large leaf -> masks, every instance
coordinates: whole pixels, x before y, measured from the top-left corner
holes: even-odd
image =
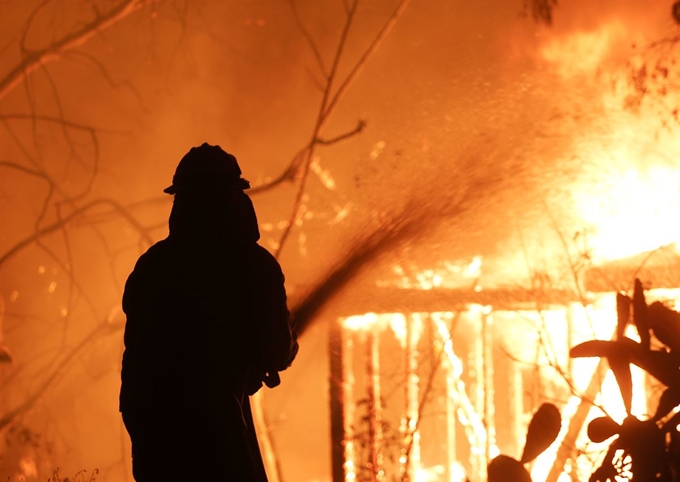
[[[505,455],[499,455],[490,462],[487,468],[487,478],[488,482],[532,482],[529,474],[522,464],[515,459]]]
[[[627,414],[630,416],[632,404],[632,394],[633,390],[632,385],[632,377],[630,369],[629,358],[627,353],[613,353],[607,357],[608,362],[618,384],[624,405]]]
[[[590,340],[574,346],[570,350],[570,355],[572,358],[591,357],[602,357],[606,358],[612,355],[621,354],[625,354],[625,348],[622,348],[617,341],[601,340]]]
[[[674,311],[657,301],[651,304],[648,308],[649,321],[651,329],[659,340],[666,345],[673,351],[680,352],[680,313]]]
[[[617,381],[627,413],[630,414],[632,399],[632,378],[629,365],[631,360],[630,347],[628,342],[636,343],[629,339],[625,338],[616,341],[600,340],[592,340],[584,342],[574,347],[570,351],[570,356],[575,358],[582,357],[601,357],[606,358]]]
[[[587,428],[587,433],[590,440],[596,443],[600,443],[613,436],[619,433],[621,428],[620,425],[610,418],[605,416],[601,417],[597,417],[590,422]]]
[[[570,356],[575,358],[584,357],[604,357],[608,359],[612,357],[627,358],[629,362],[634,364],[645,370],[663,383],[669,386],[677,384],[680,374],[678,367],[677,358],[675,354],[663,351],[646,349],[641,344],[627,338],[620,340],[613,341],[601,340],[592,340],[581,343],[570,350]]]
[[[545,403],[541,405],[532,418],[529,425],[524,449],[520,461],[524,464],[533,460],[552,444],[559,434],[561,427],[561,416],[558,408],[554,405],[550,403]]]
[[[634,284],[633,307],[633,319],[641,340],[642,346],[648,349],[650,346],[650,341],[649,324],[647,308],[644,292],[641,281],[636,278]]]
[[[619,342],[629,354],[631,363],[636,365],[643,369],[663,383],[668,386],[673,386],[678,384],[680,373],[678,368],[677,357],[675,354],[664,351],[647,349],[634,341],[629,339],[624,339]]]
[[[617,327],[616,332],[617,334],[616,339],[622,339],[624,336],[626,327],[630,320],[631,298],[624,293],[620,292],[616,296],[617,316]]]

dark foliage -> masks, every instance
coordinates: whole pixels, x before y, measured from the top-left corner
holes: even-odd
[[[532,19],[537,22],[551,27],[553,20],[553,10],[558,6],[558,0],[525,0],[524,5],[524,11],[531,15]]]
[[[616,437],[611,443],[603,461],[590,477],[590,482],[615,482],[616,477],[625,477],[635,481],[680,482],[680,434],[677,427],[680,422],[680,322],[680,314],[658,302],[647,304],[641,282],[636,279],[632,299],[626,294],[620,292],[617,296],[618,323],[615,340],[593,340],[582,343],[572,348],[570,355],[574,357],[606,357],[618,384],[628,416],[620,425],[607,416],[599,417],[591,421],[587,429],[589,438],[594,442],[602,442],[612,437]],[[632,389],[631,364],[638,366],[649,373],[666,387],[658,401],[656,412],[651,419],[641,420],[631,414]],[[630,321],[630,309],[631,305],[633,321],[640,338],[640,343],[624,336],[626,326]],[[652,336],[658,341],[658,347],[652,347]]]
[[[556,406],[550,403],[543,403],[534,414],[529,424],[522,456],[520,461],[506,455],[499,455],[490,462],[487,468],[487,474],[488,482],[532,482],[529,472],[525,469],[524,464],[532,461],[552,444],[558,436],[561,426],[561,418],[559,410]]]

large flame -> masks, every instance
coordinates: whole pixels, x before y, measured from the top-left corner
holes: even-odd
[[[601,66],[604,60],[610,55],[613,46],[617,44],[624,37],[629,38],[629,33],[625,25],[619,20],[614,20],[601,26],[597,29],[589,31],[577,31],[564,36],[556,36],[544,44],[540,51],[542,59],[555,66],[558,74],[565,79],[572,79],[577,76],[596,72]]]
[[[602,180],[599,184],[584,186],[577,197],[577,206],[592,234],[589,244],[599,259],[614,259],[629,256],[680,241],[680,169],[656,165],[646,169],[631,168]],[[611,156],[625,156],[625,146],[619,152],[609,152]]]
[[[592,116],[588,121],[579,122],[573,135],[571,152],[565,153],[565,159],[579,159],[584,168],[572,186],[573,206],[582,231],[588,234],[588,246],[596,261],[617,259],[657,248],[680,240],[678,221],[680,217],[680,148],[672,111],[668,106],[680,101],[673,92],[662,92],[650,84],[654,74],[639,67],[648,64],[648,70],[659,63],[654,48],[630,50],[632,42],[647,46],[654,37],[644,38],[641,32],[632,33],[620,20],[611,20],[590,31],[559,35],[546,42],[540,53],[543,61],[569,86],[587,86],[593,103],[587,108]],[[630,97],[637,95],[642,100],[631,107]],[[674,54],[671,48],[661,58],[669,59]],[[638,72],[642,77],[637,83],[630,80]]]

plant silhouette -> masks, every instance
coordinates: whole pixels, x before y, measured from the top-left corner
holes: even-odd
[[[543,403],[534,414],[529,424],[524,448],[520,460],[502,454],[494,458],[490,463],[487,469],[488,482],[531,482],[531,477],[524,464],[531,462],[549,447],[557,437],[561,428],[561,416],[559,410],[553,403]]]
[[[677,427],[680,423],[680,314],[657,301],[648,306],[640,279],[635,279],[632,299],[625,293],[617,293],[617,328],[614,340],[590,340],[573,347],[570,352],[570,357],[601,357],[606,358],[618,384],[627,415],[621,425],[607,416],[592,419],[587,428],[588,437],[594,442],[603,442],[615,435],[601,464],[591,475],[590,482],[614,482],[618,476],[637,481],[680,482],[680,434]],[[631,414],[633,388],[630,364],[638,365],[666,387],[659,398],[655,414],[649,419],[641,420]],[[631,320],[639,335],[639,342],[625,336],[625,331]],[[653,336],[656,340],[652,347]]]

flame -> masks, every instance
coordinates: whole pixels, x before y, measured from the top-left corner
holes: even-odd
[[[584,106],[591,116],[590,121],[580,117],[577,128],[572,129],[571,147],[563,159],[579,159],[582,164],[581,172],[570,187],[574,210],[580,224],[576,230],[587,234],[588,250],[596,262],[622,258],[680,241],[680,231],[677,220],[680,216],[680,144],[677,137],[677,124],[663,124],[672,114],[667,105],[676,105],[679,101],[676,93],[659,94],[651,85],[636,86],[630,81],[632,65],[653,64],[656,53],[643,49],[636,52],[628,49],[631,43],[649,44],[643,32],[630,32],[620,20],[611,20],[590,31],[580,31],[551,38],[540,51],[541,58],[564,82],[555,88],[574,91],[574,85],[590,91],[589,105]],[[641,96],[642,101],[633,108],[629,103],[631,96]]]
[[[362,315],[356,315],[350,316],[344,319],[343,323],[345,327],[353,331],[357,331],[366,330],[373,327],[376,322],[380,321],[378,315],[375,313],[366,313]]]
[[[616,259],[655,249],[659,247],[680,241],[680,225],[677,221],[680,216],[680,170],[676,168],[654,166],[643,170],[631,168],[618,175],[613,175],[606,179],[602,179],[598,185],[584,186],[577,198],[577,207],[593,235],[589,239],[589,244],[599,259]]]
[[[30,457],[26,456],[20,459],[19,463],[20,471],[22,475],[21,480],[25,479],[23,477],[33,478],[38,476],[38,472],[36,464],[34,459]]]
[[[398,264],[392,266],[392,271],[396,276],[396,280],[377,281],[377,286],[395,286],[401,289],[424,290],[430,290],[438,288],[445,288],[460,287],[460,284],[468,285],[482,276],[482,270],[483,258],[478,255],[468,260],[455,262],[448,260],[441,261],[436,268],[417,271],[410,273]]]
[[[615,314],[615,295],[607,294],[586,309],[573,309],[574,325],[581,332],[574,336],[585,339],[591,338],[610,339],[615,331],[617,322]],[[590,410],[583,427],[587,427],[589,421],[604,414],[600,407],[617,422],[621,423],[627,415],[616,380],[612,372],[608,371],[605,375],[594,405]],[[585,402],[578,396],[572,395],[561,409],[563,421],[562,428],[555,442],[535,460],[531,469],[532,480],[540,481],[546,479],[556,458],[558,449],[563,442],[569,427],[569,422],[575,414],[579,405]],[[608,444],[595,444],[589,441],[583,428],[576,442],[578,448],[584,455],[579,457],[571,471],[577,473],[575,479],[580,480],[589,476],[597,466],[590,456]],[[644,419],[648,414],[645,371],[635,366],[631,366],[631,374],[633,382],[632,415]],[[591,380],[599,362],[596,358],[573,359],[574,365],[570,375],[577,392],[584,393]],[[639,336],[633,327],[629,326],[624,335],[639,342]],[[561,476],[568,480],[564,472]],[[675,290],[676,298],[679,292]],[[592,319],[592,324],[587,321]],[[590,332],[592,327],[595,332]]]
[[[629,31],[621,21],[615,20],[600,26],[596,31],[577,31],[564,36],[551,39],[539,52],[542,59],[547,62],[556,65],[558,74],[563,78],[571,78],[575,76],[595,72],[610,54],[614,45],[620,40],[629,37]]]

